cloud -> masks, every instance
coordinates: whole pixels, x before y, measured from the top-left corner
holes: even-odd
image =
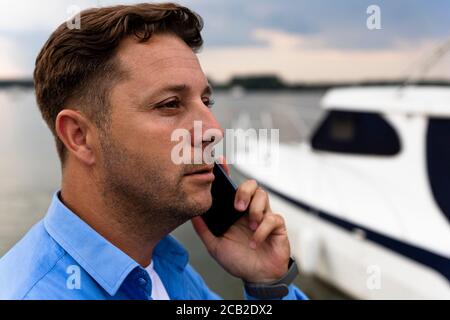
[[[82,10],[87,8],[107,4],[103,1],[97,0],[42,0],[38,1],[18,0],[0,0],[0,78],[13,77],[31,77],[36,56],[50,35],[57,26],[71,18],[75,13],[74,9],[78,9]],[[107,1],[108,4],[116,4],[124,1],[115,0],[113,1]]]
[[[279,30],[265,29],[255,29],[252,33],[253,38],[264,42],[270,47],[289,49],[294,48],[300,45],[303,41],[303,37],[298,35],[285,32]]]
[[[52,31],[60,24],[72,16],[70,8],[75,6],[81,9],[96,5],[97,1],[93,0],[43,0],[35,1],[13,0],[2,0],[0,15],[0,32],[12,32],[16,33],[36,31],[36,29],[44,31]]]
[[[446,0],[436,0],[432,2],[420,0],[375,1],[381,8],[382,30],[371,31],[366,28],[366,6],[373,4],[373,0],[348,0],[344,1],[324,0],[305,1],[297,0],[222,0],[178,0],[184,5],[197,11],[205,20],[204,38],[205,44],[201,59],[208,74],[217,79],[225,79],[234,73],[251,73],[276,72],[288,80],[369,78],[382,77],[396,77],[421,54],[450,35],[450,2]],[[0,76],[19,73],[23,76],[31,76],[36,55],[55,27],[70,17],[69,7],[74,4],[82,9],[94,6],[137,2],[141,1],[99,0],[43,0],[39,1],[17,0],[0,0],[0,37],[2,41],[0,55]],[[441,67],[437,74],[450,74],[449,70]]]
[[[0,37],[0,68],[1,72],[0,74],[0,78],[14,78],[23,76],[27,72],[21,66],[19,62],[14,57],[13,53],[17,51],[17,47],[15,46],[14,42],[7,38]]]
[[[280,75],[287,81],[331,81],[383,79],[394,79],[403,78],[416,69],[419,62],[429,55],[439,43],[435,41],[422,42],[414,45],[407,43],[400,43],[394,47],[374,50],[368,50],[348,48],[329,48],[315,36],[302,36],[271,29],[256,29],[252,36],[267,43],[266,47],[253,46],[209,48],[205,49],[199,56],[206,74],[215,80],[224,81],[237,74],[249,74],[274,73]],[[450,64],[447,60],[442,68],[435,68],[431,75],[435,77],[450,78]]]
[[[299,0],[245,0],[212,1],[204,0],[181,1],[194,9],[205,18],[205,38],[207,47],[260,45],[259,40],[252,37],[252,33],[255,28],[277,30],[307,36],[320,36],[324,43],[330,48],[378,49],[393,47],[400,41],[414,42],[435,39],[442,39],[449,36],[450,24],[450,2],[446,0],[435,0],[431,1],[417,0],[377,0],[376,4],[380,6],[381,14],[382,30],[371,31],[366,28],[366,21],[368,17],[366,10],[368,6],[374,4],[374,0],[348,0],[344,1],[326,0],[303,1]]]

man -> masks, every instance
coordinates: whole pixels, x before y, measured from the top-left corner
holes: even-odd
[[[75,30],[63,24],[51,35],[37,58],[34,76],[37,101],[43,117],[54,135],[62,166],[62,189],[55,193],[47,213],[0,261],[0,297],[6,299],[215,299],[220,297],[212,292],[188,263],[188,255],[178,242],[168,234],[189,219],[212,256],[227,272],[245,281],[247,298],[305,299],[303,293],[287,281],[293,270],[287,234],[283,219],[271,210],[267,194],[253,181],[246,181],[238,187],[235,204],[236,209],[250,211],[221,237],[214,237],[200,217],[211,205],[211,181],[199,172],[211,172],[213,166],[204,164],[175,164],[170,155],[177,142],[171,141],[171,132],[181,128],[192,132],[194,121],[202,121],[202,130],[221,129],[211,112],[211,90],[195,54],[202,44],[202,19],[189,9],[173,4],[140,4],[90,9],[81,13],[80,28]],[[192,148],[205,148],[212,142],[192,139]]]

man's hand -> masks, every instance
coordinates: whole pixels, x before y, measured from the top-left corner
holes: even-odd
[[[227,272],[248,282],[256,282],[260,283],[273,281],[281,277],[287,272],[290,255],[290,247],[284,220],[281,216],[272,212],[267,193],[253,180],[247,180],[238,187],[234,205],[237,210],[244,211],[249,207],[249,213],[236,222],[223,236],[217,237],[212,234],[201,217],[196,217],[192,219],[193,226],[205,245],[208,251]],[[225,170],[229,174],[229,167],[224,163]]]

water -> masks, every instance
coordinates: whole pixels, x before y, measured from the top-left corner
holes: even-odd
[[[43,217],[50,202],[53,192],[59,188],[61,176],[59,162],[51,133],[42,119],[36,105],[33,91],[17,89],[0,90],[0,218],[0,257],[18,241],[34,223]],[[279,128],[281,142],[298,141],[306,138],[321,116],[318,106],[322,93],[280,93],[261,92],[241,95],[235,95],[227,93],[218,93],[215,97],[216,102],[213,112],[224,129],[250,121],[252,126],[258,128]],[[226,299],[242,299],[242,286],[240,280],[232,277],[222,270],[208,254],[192,229],[189,222],[174,231],[173,235],[184,244],[190,253],[190,261],[200,273],[211,288]],[[310,297],[319,299],[328,298],[338,299],[346,297],[317,279],[300,275],[296,282]]]

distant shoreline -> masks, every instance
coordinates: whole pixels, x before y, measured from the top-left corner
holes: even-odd
[[[210,82],[215,91],[232,91],[236,90],[247,91],[323,91],[332,88],[341,87],[364,86],[399,86],[404,84],[404,80],[378,80],[356,81],[330,82],[300,82],[289,84],[284,82],[275,76],[241,76],[235,77],[225,83],[217,83],[211,80]],[[29,89],[34,89],[34,83],[32,79],[0,79],[0,89],[5,88],[11,88],[15,87]],[[435,86],[450,86],[450,80],[425,80],[408,83],[408,85]]]
[[[0,79],[0,88],[20,87],[21,88],[34,88],[34,83],[32,79]]]

